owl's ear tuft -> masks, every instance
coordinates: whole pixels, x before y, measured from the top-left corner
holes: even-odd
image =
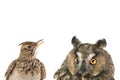
[[[75,37],[77,36],[73,36],[72,40],[71,41],[71,42],[75,48],[78,48],[80,46],[81,42],[79,41],[80,40]]]
[[[97,46],[95,47],[102,48],[103,48],[107,46],[107,43],[105,39],[100,39],[102,40],[98,40],[95,45]]]

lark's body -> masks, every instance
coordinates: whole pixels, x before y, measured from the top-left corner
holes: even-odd
[[[23,72],[20,73],[20,72],[15,69],[10,76],[8,80],[40,80],[41,77],[40,76],[42,75],[38,74],[33,75],[29,72],[28,74],[26,74]]]
[[[41,74],[41,69],[43,72],[45,68],[44,67],[44,66],[39,60],[35,59],[31,61],[25,61],[27,60],[23,61],[22,61],[18,59],[19,60],[12,61],[14,62],[11,64],[15,64],[11,66],[15,66],[15,68],[13,67],[14,68],[10,75],[8,76],[10,76],[8,80],[40,80],[42,75]]]

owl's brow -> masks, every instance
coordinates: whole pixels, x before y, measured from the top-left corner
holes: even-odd
[[[80,60],[81,58],[82,60],[82,54],[80,52],[76,52],[76,53]]]
[[[91,53],[88,57],[88,60],[91,60],[95,55],[95,53]]]

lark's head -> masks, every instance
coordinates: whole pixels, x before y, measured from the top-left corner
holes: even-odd
[[[20,43],[19,45],[21,45],[21,49],[20,56],[18,57],[23,58],[28,58],[26,57],[30,58],[28,57],[35,58],[36,58],[36,53],[37,49],[39,46],[39,45],[43,43],[43,39],[40,40],[36,42],[27,41],[25,42]]]

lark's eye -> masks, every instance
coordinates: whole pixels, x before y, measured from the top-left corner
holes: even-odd
[[[30,47],[32,46],[27,46],[28,49],[32,48]]]
[[[79,63],[79,58],[75,58],[75,63],[79,64],[77,63]]]
[[[91,64],[93,65],[97,63],[96,59],[91,59],[90,61],[90,65]]]

